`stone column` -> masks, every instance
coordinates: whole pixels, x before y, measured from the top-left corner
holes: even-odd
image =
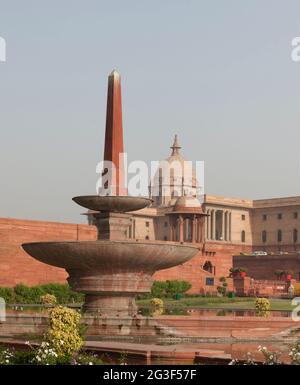
[[[196,221],[196,217],[197,216],[193,215],[191,221],[192,221],[191,224],[192,234],[190,235],[192,235],[191,239],[192,243],[195,243],[197,240],[196,227],[197,223]]]
[[[221,236],[223,242],[225,239],[225,213],[223,209],[222,211],[222,227]]]
[[[206,221],[206,239],[209,240],[210,238],[210,211],[209,209],[205,212],[209,215],[206,218],[205,223]]]
[[[212,234],[211,235],[211,239],[214,240],[216,239],[216,211],[214,210],[212,210],[211,219],[211,230]]]
[[[198,216],[197,221],[197,240],[199,243],[204,242],[204,236],[203,232],[205,224],[205,217],[203,221],[200,216],[199,218]]]
[[[183,242],[184,240],[184,220],[182,215],[179,215],[179,242]]]
[[[229,215],[229,211],[227,211],[226,222],[227,220],[226,233],[226,240],[229,241],[230,239],[229,233],[230,229],[230,222],[229,224],[230,220],[229,222],[230,217]]]
[[[169,227],[170,225],[169,232],[169,237],[170,241],[174,241],[174,222],[172,217],[170,217],[169,220]]]

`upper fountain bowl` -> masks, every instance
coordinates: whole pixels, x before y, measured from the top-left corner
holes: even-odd
[[[74,197],[71,199],[81,206],[91,210],[105,212],[127,212],[139,210],[144,208],[150,205],[153,201],[152,199],[143,197],[121,196],[107,196],[92,195],[88,196],[80,196]]]

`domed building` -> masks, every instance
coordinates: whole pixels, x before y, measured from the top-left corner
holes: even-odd
[[[195,168],[193,167],[192,162],[185,160],[180,152],[181,147],[178,142],[178,136],[175,135],[173,146],[170,147],[172,151],[170,156],[166,159],[160,162],[156,173],[150,184],[150,196],[154,201],[154,206],[169,206],[175,204],[177,197],[188,195],[196,197],[198,196],[201,189],[197,181]]]

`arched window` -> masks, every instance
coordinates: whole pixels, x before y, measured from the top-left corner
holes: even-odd
[[[203,266],[203,270],[204,270],[211,273],[213,272],[213,267],[211,262],[210,261],[206,261],[204,265]]]
[[[264,229],[262,232],[262,242],[265,243],[266,243],[267,239],[267,233]]]
[[[282,230],[278,230],[277,235],[277,240],[278,242],[282,242]]]
[[[296,243],[297,243],[298,239],[298,231],[299,230],[295,229],[293,231],[293,242]]]
[[[246,237],[246,235],[244,229],[241,233],[241,242],[243,242],[244,244]]]

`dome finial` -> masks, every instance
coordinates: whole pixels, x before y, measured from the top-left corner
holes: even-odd
[[[174,138],[174,142],[172,146],[170,147],[172,150],[172,155],[179,154],[179,149],[180,151],[181,147],[178,143],[178,135],[176,134]]]

